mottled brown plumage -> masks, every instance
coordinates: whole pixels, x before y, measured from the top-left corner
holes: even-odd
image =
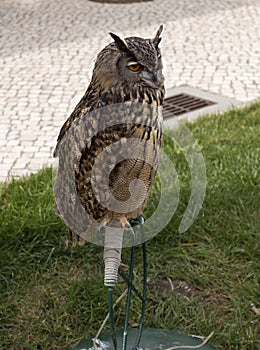
[[[85,94],[61,129],[54,154],[55,157],[59,157],[59,164],[55,187],[55,194],[58,211],[72,231],[72,241],[78,241],[77,237],[93,241],[94,230],[98,225],[127,227],[128,219],[140,216],[143,212],[156,172],[159,160],[162,141],[162,105],[164,97],[164,79],[162,73],[161,53],[159,48],[160,36],[162,29],[162,25],[153,39],[146,39],[135,37],[130,37],[123,40],[114,34],[110,33],[114,41],[105,47],[97,56],[92,79]],[[102,179],[108,179],[107,183]]]

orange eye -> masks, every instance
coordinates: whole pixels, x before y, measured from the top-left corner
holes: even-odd
[[[138,72],[140,70],[142,66],[140,64],[133,62],[132,62],[128,64],[128,67],[130,71],[134,72]]]

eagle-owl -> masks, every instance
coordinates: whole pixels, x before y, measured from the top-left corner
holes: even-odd
[[[125,228],[129,226],[128,220],[142,215],[156,172],[160,156],[160,150],[162,142],[162,106],[165,92],[162,65],[161,52],[159,47],[160,37],[163,27],[161,25],[155,36],[151,40],[138,37],[130,37],[123,39],[112,33],[110,34],[114,41],[108,45],[98,54],[95,64],[91,81],[84,95],[60,130],[54,156],[59,158],[58,170],[54,190],[56,201],[57,210],[71,230],[71,236],[74,243],[84,240],[95,241],[95,228],[99,226]]]

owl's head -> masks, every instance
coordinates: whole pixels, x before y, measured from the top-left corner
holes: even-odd
[[[130,37],[123,39],[112,33],[110,34],[114,41],[108,45],[98,54],[93,74],[93,79],[97,82],[102,85],[102,91],[110,89],[113,86],[117,86],[123,83],[129,83],[129,85],[136,84],[146,87],[157,89],[162,87],[164,80],[162,72],[162,67],[161,52],[159,46],[161,39],[160,35],[164,27],[161,25],[156,34],[152,39],[146,39],[138,37]]]

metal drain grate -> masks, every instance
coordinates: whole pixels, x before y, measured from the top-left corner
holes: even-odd
[[[180,93],[169,97],[165,99],[163,106],[163,114],[164,120],[165,120],[191,112],[206,107],[216,104],[216,102],[197,97],[184,93]]]
[[[125,4],[136,3],[152,1],[154,0],[88,0],[90,1],[100,3],[117,4]]]

